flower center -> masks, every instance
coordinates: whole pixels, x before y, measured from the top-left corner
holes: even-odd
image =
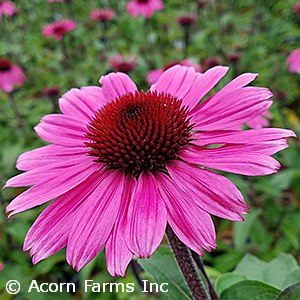
[[[150,1],[148,0],[135,0],[139,3],[148,3]]]
[[[60,25],[56,25],[54,28],[54,33],[57,34],[64,34],[66,32],[65,27],[65,26],[58,24]]]
[[[8,70],[10,70],[12,66],[11,62],[7,59],[3,58],[5,59],[0,59],[0,72],[10,71]]]
[[[192,127],[187,116],[187,108],[182,107],[182,101],[168,94],[153,92],[149,91],[145,93],[143,92],[130,93],[120,97],[106,105],[97,112],[88,126],[88,131],[86,135],[91,141],[86,143],[90,150],[89,154],[96,157],[96,161],[103,163],[108,169],[120,169],[134,177],[138,177],[142,171],[164,171],[168,160],[177,159],[177,152],[186,144],[191,140],[191,132]]]

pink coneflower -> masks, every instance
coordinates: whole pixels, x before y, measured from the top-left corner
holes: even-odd
[[[14,15],[16,12],[16,8],[13,2],[6,0],[0,0],[0,21],[3,15],[10,16]]]
[[[143,258],[150,257],[161,242],[168,223],[180,240],[197,253],[203,256],[203,250],[216,247],[215,229],[210,214],[235,221],[243,221],[242,215],[247,213],[247,206],[240,192],[230,180],[208,169],[213,169],[251,176],[261,176],[278,172],[281,164],[270,156],[287,147],[287,138],[296,136],[291,130],[271,128],[238,131],[226,129],[245,123],[266,111],[273,104],[269,99],[272,95],[268,88],[244,87],[256,78],[257,74],[242,74],[215,94],[199,104],[200,100],[211,90],[228,71],[227,67],[218,66],[202,74],[195,72],[193,67],[175,66],[166,71],[147,92],[139,91],[129,76],[123,73],[112,73],[100,78],[101,87],[86,87],[70,90],[59,101],[62,114],[46,115],[35,129],[39,137],[52,144],[20,155],[17,162],[17,168],[26,172],[9,180],[4,187],[33,186],[12,201],[7,208],[11,216],[55,199],[41,214],[30,229],[25,239],[24,250],[31,249],[34,263],[46,258],[66,246],[67,261],[78,271],[98,254],[102,247],[106,245],[106,259],[110,275],[123,275],[133,255]]]
[[[111,56],[108,60],[109,65],[113,68],[114,71],[118,72],[122,72],[127,73],[133,70],[136,66],[136,58],[134,57],[127,56],[123,56],[119,54],[117,54],[112,57]]]
[[[49,98],[51,102],[52,106],[53,112],[58,112],[59,110],[58,104],[57,101],[58,96],[59,98],[60,92],[60,88],[56,86],[48,86],[50,87],[46,87],[41,91],[41,95]]]
[[[46,87],[42,89],[41,94],[44,96],[51,97],[55,97],[57,98],[60,94],[60,88],[56,86],[49,86],[51,87]]]
[[[90,13],[90,18],[95,21],[106,22],[110,20],[114,17],[115,13],[113,9],[107,8],[103,9],[96,9],[92,10],[91,15]]]
[[[64,2],[69,3],[73,0],[48,0],[48,3],[53,3],[58,2],[63,3]]]
[[[0,58],[0,90],[2,90],[7,93],[11,93],[13,90],[15,85],[19,87],[22,86],[25,80],[25,76],[22,70],[19,66],[12,63],[9,59],[5,58]]]
[[[226,55],[226,57],[228,60],[230,62],[234,64],[238,62],[241,58],[241,53],[237,52],[235,53],[233,53]]]
[[[65,19],[49,24],[45,25],[42,32],[45,37],[53,37],[58,41],[62,40],[63,37],[65,33],[69,32],[75,29],[77,26],[76,22],[75,22],[71,20]]]
[[[289,71],[289,72],[294,73],[300,73],[300,48],[299,48],[295,50],[288,56],[287,61],[287,63]]]
[[[192,61],[188,59],[183,59],[185,60],[177,61],[173,62],[164,66],[164,68],[160,69],[152,70],[148,72],[147,76],[147,80],[150,85],[151,85],[157,82],[160,77],[164,72],[165,71],[174,66],[178,64],[179,65],[190,67],[192,67],[194,68],[196,72],[202,72],[202,69],[200,65],[192,62]]]
[[[300,12],[300,3],[298,3],[293,6],[293,10],[294,12],[299,14]]]
[[[162,0],[131,0],[127,5],[127,12],[134,17],[138,17],[136,16],[141,15],[147,18],[151,18],[155,11],[159,11],[163,9],[164,5]]]
[[[209,57],[203,60],[202,65],[205,70],[209,69],[218,65],[220,65],[221,61],[220,57],[216,56],[212,56],[214,57]]]
[[[177,19],[176,20],[178,24],[184,27],[189,27],[191,26],[197,22],[197,16],[193,15],[182,15],[184,16],[177,17]]]

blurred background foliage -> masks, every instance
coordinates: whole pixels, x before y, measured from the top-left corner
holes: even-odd
[[[48,3],[42,0],[16,0],[17,15],[0,20],[0,56],[7,57],[22,67],[26,75],[25,85],[12,93],[26,124],[22,131],[18,126],[6,95],[0,91],[0,177],[2,186],[8,178],[19,173],[15,168],[15,161],[22,152],[45,145],[32,130],[44,114],[52,113],[54,108],[50,98],[42,96],[42,91],[45,87],[58,86],[61,95],[69,89],[86,85],[97,85],[100,75],[113,71],[107,60],[118,53],[136,58],[137,64],[130,74],[140,89],[148,89],[146,77],[148,71],[185,58],[190,59],[206,68],[212,60],[231,67],[229,74],[215,90],[217,90],[236,75],[245,72],[260,73],[255,85],[268,87],[274,92],[271,126],[289,128],[299,132],[300,75],[289,73],[285,62],[289,53],[300,46],[300,15],[292,10],[296,1],[286,0],[254,0],[202,1],[198,1],[167,0],[163,11],[154,14],[153,18],[146,20],[142,17],[133,18],[126,13],[125,0],[95,1],[74,0],[69,3]],[[215,218],[218,248],[210,253],[205,253],[204,260],[209,277],[213,280],[221,299],[254,299],[258,295],[265,299],[275,299],[284,290],[279,299],[300,299],[299,291],[300,271],[298,264],[300,257],[300,168],[299,141],[292,140],[288,149],[276,155],[283,167],[278,174],[261,178],[250,178],[233,175],[227,175],[240,189],[250,207],[250,212],[244,223],[234,223]],[[31,264],[29,253],[22,253],[22,244],[27,231],[43,207],[37,208],[16,216],[8,222],[4,214],[5,206],[23,189],[9,189],[1,193],[0,236],[0,299],[99,299],[145,299],[155,297],[163,299],[191,299],[187,288],[168,249],[163,244],[150,260],[139,261],[144,269],[140,276],[159,282],[169,282],[169,293],[154,296],[142,293],[132,270],[128,269],[126,278],[112,278],[106,271],[104,251],[78,274],[66,263],[64,250],[35,266]],[[74,282],[78,287],[75,294],[29,294],[24,288],[17,297],[5,293],[5,283],[11,279],[18,279],[24,287],[33,279],[43,282]],[[135,282],[135,293],[83,293],[82,286],[85,279],[92,279],[96,282]],[[70,18],[78,23],[77,29],[65,35],[64,44],[42,36],[42,28],[46,24],[64,18]],[[190,42],[186,49],[184,42],[184,31],[176,21],[177,16],[196,13],[199,19],[190,29]],[[105,25],[91,20],[88,16],[93,8],[112,7],[116,13],[113,19]],[[231,54],[238,54],[238,60],[229,59]]]

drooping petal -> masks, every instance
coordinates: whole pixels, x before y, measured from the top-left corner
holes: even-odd
[[[108,75],[102,76],[99,81],[102,85],[102,91],[105,98],[107,102],[113,101],[114,100],[119,97],[129,93],[133,93],[134,94],[137,90],[137,88],[135,84],[128,75],[123,73],[118,72],[116,73],[111,73]]]
[[[264,128],[260,129],[257,129],[238,131],[223,130],[215,131],[205,131],[197,132],[193,133],[193,144],[200,146],[210,145],[217,144],[255,144],[263,142],[274,141],[281,139],[285,139],[289,137],[296,137],[295,133],[291,130],[276,128]]]
[[[61,195],[78,185],[88,177],[94,172],[99,171],[102,165],[84,161],[83,163],[79,165],[71,166],[68,170],[68,172],[61,172],[60,176],[55,176],[51,179],[48,178],[39,184],[32,187],[21,194],[14,199],[6,208],[6,212],[11,212],[9,218],[15,214],[45,203],[52,199]]]
[[[133,257],[133,253],[128,249],[125,238],[125,225],[128,208],[132,194],[135,182],[130,176],[126,176],[124,182],[124,190],[122,196],[120,208],[118,215],[111,233],[106,243],[106,259],[108,272],[113,276],[125,276],[125,272],[129,263]]]
[[[190,248],[202,256],[203,252],[202,248],[204,248],[208,251],[210,251],[210,247],[215,248],[216,246],[216,236],[213,222],[209,214],[203,210],[192,201],[189,196],[182,191],[180,189],[169,177],[163,174],[157,174],[156,178],[157,178],[159,185],[159,191],[166,204],[168,222],[179,239]]]
[[[84,203],[80,208],[78,215],[73,225],[69,236],[67,248],[67,260],[70,265],[78,271],[97,255],[107,240],[113,227],[118,214],[122,195],[124,188],[124,174],[118,171],[110,171],[105,173],[105,178],[98,187],[94,189],[92,193],[88,196]]]
[[[156,84],[152,85],[151,90],[159,92],[169,93],[172,95],[177,97],[183,101],[183,105],[187,106],[191,109],[214,87],[226,73],[228,71],[228,67],[221,67],[223,66],[215,67],[210,69],[204,73],[196,73],[193,67],[188,67],[176,65],[163,73]]]
[[[58,163],[62,161],[73,160],[76,156],[81,158],[87,154],[87,150],[82,147],[66,147],[52,144],[26,152],[20,155],[17,161],[16,167],[20,170],[25,171],[32,170],[38,168],[42,166],[51,165],[54,163]]]
[[[135,188],[132,194],[132,198],[129,205],[127,222],[125,235],[128,247],[136,256],[143,258],[149,258],[162,241],[166,226],[167,219],[165,206],[163,201],[158,193],[157,186],[154,175],[149,172],[147,173],[142,173],[137,181]]]
[[[251,151],[247,151],[246,146],[248,145],[241,145],[245,148],[240,149],[237,145],[235,149],[234,146],[225,146],[218,148],[207,149],[196,146],[189,146],[180,152],[179,156],[187,162],[201,165],[210,168],[243,175],[258,176],[268,175],[273,173],[277,173],[280,168],[280,165],[278,161],[268,155]]]
[[[9,187],[23,187],[40,184],[48,180],[50,180],[54,177],[62,175],[62,173],[68,172],[70,170],[74,170],[74,166],[78,165],[80,166],[85,160],[89,164],[93,163],[90,157],[86,156],[72,156],[66,160],[62,160],[58,162],[54,162],[49,165],[40,165],[39,167],[11,178],[7,181],[3,189]]]
[[[225,95],[219,96],[217,95],[212,97],[198,106],[193,113],[191,122],[196,123],[194,127],[195,130],[217,130],[230,128],[245,124],[250,120],[258,116],[267,110],[272,105],[272,101],[268,100],[273,94],[268,89],[253,87],[246,87]]]
[[[176,185],[190,197],[191,197],[198,206],[207,212],[222,218],[228,219],[234,221],[244,221],[242,214],[247,214],[247,206],[241,193],[231,181],[224,177],[211,171],[199,168],[178,160],[174,160],[169,163],[167,168]]]
[[[104,174],[102,173],[95,172],[83,182],[73,189],[59,197],[46,208],[40,215],[34,223],[27,234],[24,243],[23,252],[31,249],[30,253],[34,264],[52,255],[67,245],[67,240],[79,208],[84,202],[86,198],[100,183]]]

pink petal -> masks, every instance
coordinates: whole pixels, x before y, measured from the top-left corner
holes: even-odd
[[[226,67],[215,67],[210,69],[203,74],[199,73],[196,73],[193,67],[188,67],[177,65],[171,68],[170,68],[163,73],[156,84],[152,85],[151,90],[154,91],[168,93],[179,98],[183,100],[183,105],[187,106],[191,109],[214,87],[226,73],[229,69]]]
[[[121,73],[117,72],[119,73],[111,73],[105,76],[102,76],[99,81],[102,85],[102,91],[105,98],[107,102],[113,101],[114,100],[119,97],[129,93],[133,93],[133,94],[137,91],[137,87],[136,86],[127,74]]]
[[[84,87],[80,89],[72,89],[63,95],[63,96],[59,101],[59,105],[62,112],[67,115],[71,116],[76,119],[86,124],[90,121],[90,119],[94,116],[96,111],[100,109],[106,102],[101,90],[101,88],[97,87]]]
[[[247,214],[247,206],[241,193],[231,181],[220,175],[210,171],[196,167],[180,161],[175,160],[168,164],[168,171],[177,186],[192,199],[193,199],[194,203],[207,212],[222,218],[228,219],[234,221],[244,221],[242,214]]]
[[[256,129],[240,131],[235,131],[225,130],[202,132],[197,132],[193,133],[193,139],[194,137],[193,143],[197,145],[202,146],[216,144],[255,144],[263,142],[274,141],[290,137],[296,137],[295,133],[290,130],[275,128],[266,128],[262,129]]]
[[[87,124],[80,121],[75,118],[70,117],[65,115],[61,115],[48,115],[42,118],[40,123],[34,128],[38,135],[43,139],[48,142],[60,145],[67,146],[84,147],[84,143],[88,141],[88,139],[85,135],[87,131]]]
[[[128,211],[128,217],[126,227],[126,239],[128,247],[133,253],[142,258],[149,258],[162,241],[166,226],[166,212],[164,204],[158,193],[155,178],[150,172],[146,173],[142,173],[137,181],[135,189],[133,192]]]
[[[195,111],[191,122],[195,122],[194,130],[216,130],[229,128],[244,124],[261,114],[265,111],[272,105],[272,101],[267,100],[273,95],[268,89],[253,87],[246,87],[221,97],[217,97],[218,101],[215,101],[213,97],[199,105]]]
[[[125,272],[129,263],[133,257],[133,253],[128,249],[125,239],[125,224],[128,207],[131,197],[133,189],[134,183],[133,179],[129,176],[126,176],[124,183],[124,190],[122,196],[121,203],[119,213],[115,222],[115,224],[109,237],[106,243],[106,259],[108,272],[113,276],[125,276]]]
[[[93,259],[101,249],[107,240],[113,227],[118,214],[122,195],[124,188],[124,174],[117,171],[107,171],[104,179],[101,183],[85,201],[78,212],[78,216],[72,227],[68,240],[67,253],[67,260],[70,265],[78,271]]]
[[[190,196],[181,191],[179,187],[168,176],[161,174],[157,174],[157,179],[159,183],[159,191],[166,204],[168,222],[172,228],[177,237],[190,248],[199,254],[203,255],[202,247],[209,251],[210,251],[210,247],[216,248],[216,238],[214,226],[210,215],[203,210],[192,201],[191,202]]]
[[[74,166],[79,165],[79,166],[85,161],[89,164],[93,164],[91,157],[85,156],[72,156],[66,160],[62,160],[55,162],[50,165],[40,165],[39,167],[11,178],[7,181],[3,189],[9,187],[23,187],[27,186],[40,184],[46,181],[46,180],[50,180],[54,177],[59,176],[63,173],[67,172],[71,169],[74,169]]]
[[[190,163],[198,164],[206,167],[224,171],[234,173],[253,176],[259,176],[268,175],[273,173],[277,173],[280,168],[279,162],[265,154],[253,152],[250,148],[248,152],[244,144],[241,150],[237,145],[236,149],[234,146],[230,147],[226,146],[218,148],[207,149],[196,146],[190,146],[185,148],[180,154],[181,158]]]
[[[79,208],[84,202],[86,198],[96,187],[100,182],[103,176],[104,175],[97,172],[92,174],[92,175],[76,187],[68,192],[59,197],[53,202],[42,212],[28,232],[25,239],[23,250],[24,252],[31,248],[30,254],[33,256],[33,262],[34,264],[52,255],[67,245],[67,242],[69,234],[76,217],[76,214]]]
[[[81,158],[87,155],[87,149],[80,147],[74,148],[76,147],[67,147],[56,145],[48,145],[46,146],[29,151],[20,155],[17,161],[16,165],[17,169],[25,171],[32,170],[38,168],[42,166],[50,166],[54,163],[63,162],[61,161],[73,160],[76,156]]]
[[[87,178],[94,172],[98,171],[99,173],[102,166],[100,163],[93,163],[84,161],[82,164],[73,166],[68,169],[68,172],[61,172],[60,176],[55,176],[51,179],[47,178],[41,183],[32,187],[15,198],[6,208],[6,212],[12,211],[8,218],[15,214],[45,203],[50,200],[63,194],[78,185]],[[41,174],[42,177],[45,174]]]

